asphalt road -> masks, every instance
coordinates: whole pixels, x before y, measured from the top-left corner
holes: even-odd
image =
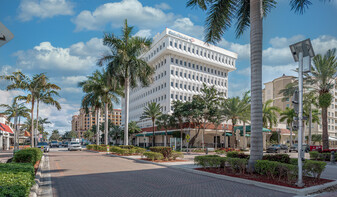
[[[279,192],[257,187],[252,185],[242,184],[187,172],[175,169],[163,167],[151,164],[146,164],[131,160],[108,156],[103,154],[81,151],[68,151],[65,149],[60,148],[58,149],[52,149],[49,154],[50,168],[53,195],[61,197],[90,196],[100,197],[115,196],[127,197],[132,196],[143,197],[153,196],[157,197],[162,196],[191,196],[195,197],[204,196],[253,197],[259,197],[270,196],[275,197],[292,196],[291,194]]]

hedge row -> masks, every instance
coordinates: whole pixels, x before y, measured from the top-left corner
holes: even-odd
[[[274,154],[272,155],[264,155],[262,159],[262,160],[275,161],[288,164],[293,164],[298,163],[295,160],[290,158],[288,154]],[[245,154],[241,152],[235,151],[229,151],[231,152],[227,152],[227,157],[234,158],[250,159],[249,158],[250,156]]]
[[[317,151],[312,151],[308,153],[310,154],[310,159],[314,160],[325,161],[330,161],[331,159],[331,153],[321,153]],[[335,161],[337,161],[337,154],[335,151]]]
[[[159,152],[156,152],[150,151],[148,152],[144,152],[143,154],[147,159],[151,159],[152,161],[157,160],[163,160],[161,159],[170,160],[176,160],[178,158],[182,158],[184,157],[183,153],[175,151],[172,151],[169,157],[167,158],[165,158],[163,154]]]
[[[172,155],[172,151],[171,147],[159,146],[155,146],[157,147],[150,147],[150,150],[153,152],[161,153],[166,160],[170,159],[171,155]]]
[[[298,171],[297,165],[296,159],[292,160],[289,160],[289,163],[284,163],[275,161],[263,160],[259,160],[256,162],[255,169],[256,173],[263,175],[265,175],[271,179],[285,180],[286,182],[290,182],[294,181],[297,177]],[[205,156],[196,156],[194,159],[195,164],[202,166],[203,168],[212,167],[218,168],[228,166],[230,166],[234,172],[244,174],[247,168],[248,159],[242,158],[244,159],[232,157],[221,157],[217,155],[207,155]],[[315,177],[313,178],[319,179],[321,175],[325,168],[326,164],[325,162],[315,161],[309,160],[305,160],[303,167],[303,171],[305,175]]]
[[[137,147],[130,145],[123,145],[119,146],[109,146],[109,151],[115,153],[123,155],[138,154],[143,154],[146,150],[146,149],[138,147]],[[107,151],[107,146],[105,145],[100,145],[90,144],[92,145],[88,145],[85,147],[89,150],[100,151]]]
[[[20,163],[30,163],[34,165],[36,164],[36,162],[41,160],[43,154],[41,150],[42,149],[36,148],[27,148],[22,150],[21,150],[15,153],[13,158],[13,162]]]
[[[29,196],[30,192],[30,189],[34,183],[34,168],[32,164],[30,163],[8,163],[4,164],[0,163],[0,196]]]

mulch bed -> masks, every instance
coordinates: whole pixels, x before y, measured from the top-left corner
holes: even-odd
[[[226,167],[226,171],[222,168],[196,168],[196,170],[203,171],[211,173],[223,175],[240,178],[266,183],[282,186],[299,189],[303,189],[300,187],[296,187],[295,182],[289,183],[288,183],[283,180],[278,181],[277,177],[276,180],[269,179],[267,176],[256,174],[252,174],[248,173],[244,174],[235,173],[229,168],[231,167]],[[305,185],[303,188],[324,184],[330,182],[334,181],[333,180],[323,179],[315,180],[315,178],[311,177],[304,176],[303,178],[303,182]]]
[[[189,160],[156,160],[152,161],[151,159],[142,158],[139,160],[142,160],[154,162],[158,163],[173,162],[185,162]]]

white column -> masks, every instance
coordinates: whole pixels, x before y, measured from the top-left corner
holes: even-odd
[[[6,150],[9,150],[10,144],[9,140],[9,136],[8,134],[6,141],[7,146],[6,144]]]
[[[3,135],[0,135],[0,151],[3,150]]]

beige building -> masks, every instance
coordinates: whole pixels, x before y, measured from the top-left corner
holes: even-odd
[[[80,138],[84,137],[83,136],[83,132],[88,130],[92,128],[93,125],[96,125],[96,119],[95,112],[90,110],[89,109],[89,113],[85,113],[87,112],[83,108],[79,110],[79,115],[76,115],[72,116],[72,130],[78,132]],[[121,109],[114,109],[108,113],[108,118],[113,124],[117,125],[121,125]],[[104,111],[100,113],[99,121],[101,122],[105,122],[105,116]]]

